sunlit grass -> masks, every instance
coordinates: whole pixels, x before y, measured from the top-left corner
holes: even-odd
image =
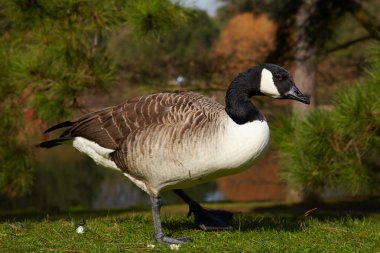
[[[186,236],[191,236],[195,242],[181,245],[179,250],[183,252],[380,252],[380,219],[376,216],[336,216],[319,216],[286,213],[275,215],[247,213],[235,215],[233,222],[234,231],[204,232],[195,228],[191,219],[187,219],[183,213],[173,213],[170,206],[163,208],[163,221],[164,231],[169,235],[177,237]],[[171,251],[168,246],[158,244],[153,237],[153,226],[150,211],[129,211],[127,212],[115,212],[104,213],[98,216],[86,213],[61,215],[57,218],[53,216],[42,218],[34,218],[3,221],[0,225],[0,252],[147,252],[151,251],[162,252],[167,252]],[[83,234],[76,233],[76,227],[85,218],[85,230]],[[178,210],[187,209],[183,206],[174,206]]]

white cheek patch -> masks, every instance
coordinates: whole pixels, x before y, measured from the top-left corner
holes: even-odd
[[[278,91],[277,87],[275,85],[273,80],[273,76],[271,72],[265,68],[264,67],[261,73],[260,90],[263,94],[276,98],[281,97],[281,95]]]

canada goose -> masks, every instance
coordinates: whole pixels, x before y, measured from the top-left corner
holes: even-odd
[[[309,98],[299,91],[288,72],[283,68],[273,64],[262,64],[241,73],[233,80],[227,91],[225,99],[225,107],[211,99],[198,93],[184,91],[164,92],[147,95],[128,100],[122,104],[86,114],[73,120],[64,122],[47,129],[45,133],[61,128],[68,127],[58,138],[40,143],[39,147],[50,148],[69,140],[73,140],[73,146],[91,157],[99,164],[115,169],[119,169],[135,184],[151,196],[151,200],[156,240],[169,244],[177,244],[190,240],[190,238],[172,238],[164,235],[161,227],[160,214],[160,200],[159,196],[162,191],[171,189],[190,205],[190,213],[194,212],[196,223],[206,229],[228,228],[228,219],[232,217],[228,212],[218,211],[207,211],[185,194],[181,189],[199,184],[218,177],[233,174],[248,168],[265,149],[269,140],[269,129],[265,118],[251,102],[250,97],[264,95],[280,99],[293,99],[309,105]]]

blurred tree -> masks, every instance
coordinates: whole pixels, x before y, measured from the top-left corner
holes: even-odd
[[[275,36],[277,27],[275,23],[271,20],[265,14],[253,15],[250,13],[242,13],[236,15],[225,24],[218,40],[213,49],[214,58],[217,63],[215,68],[217,73],[222,73],[225,77],[227,73],[231,79],[232,78],[243,69],[247,69],[253,65],[262,63],[266,58],[269,53],[275,49]]]
[[[364,194],[379,195],[380,167],[380,71],[380,44],[377,45],[373,53],[374,58],[365,78],[352,87],[346,88],[338,93],[333,100],[334,107],[330,110],[315,109],[306,113],[302,119],[295,113],[289,122],[289,115],[277,119],[272,130],[276,145],[282,158],[283,170],[283,176],[290,185],[303,191],[307,196],[319,195],[327,190],[353,195]]]
[[[310,105],[298,105],[301,103],[292,103],[293,109],[294,110],[302,114],[310,106],[316,106],[315,100],[316,90],[315,85],[317,58],[316,60],[317,45],[311,37],[313,37],[310,33],[310,25],[316,28],[316,24],[309,24],[314,16],[316,15],[318,0],[301,0],[295,19],[296,32],[295,53],[294,52],[295,65],[294,80],[300,89],[311,97]]]
[[[0,188],[3,193],[11,197],[16,197],[27,193],[33,182],[31,138],[31,129],[26,128],[25,116],[26,112],[31,113],[28,118],[40,119],[44,122],[55,122],[68,117],[75,111],[82,107],[77,98],[80,93],[94,87],[105,87],[117,79],[115,64],[111,61],[106,47],[110,34],[118,28],[125,25],[146,38],[156,37],[162,32],[183,23],[186,17],[186,12],[182,8],[168,0],[137,1],[117,0],[102,0],[98,1],[88,0],[77,1],[67,0],[8,0],[0,2],[0,29],[2,33],[0,40],[0,136]]]
[[[122,71],[125,71],[126,76],[130,81],[140,83],[167,83],[170,79],[174,80],[177,76],[182,75],[188,80],[208,79],[211,75],[212,71],[212,66],[210,50],[218,34],[218,29],[206,12],[197,10],[187,10],[188,18],[186,23],[176,29],[172,29],[161,35],[159,39],[155,40],[142,40],[134,34],[129,29],[122,29],[119,35],[114,38],[110,46],[110,50],[118,63]]]
[[[217,18],[220,22],[224,24],[224,23],[228,22],[228,20],[241,13],[250,12],[254,11],[255,7],[255,1],[253,0],[221,0],[219,1],[223,3],[221,7],[217,9]]]

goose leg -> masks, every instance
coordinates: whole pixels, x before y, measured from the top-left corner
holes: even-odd
[[[155,239],[159,242],[161,242],[165,244],[178,244],[186,242],[191,241],[191,237],[173,238],[164,235],[162,228],[160,217],[160,212],[161,202],[159,197],[151,197],[151,201],[153,216],[154,225],[155,233]]]
[[[193,212],[196,226],[206,231],[211,230],[227,230],[233,228],[228,224],[233,215],[233,213],[227,211],[219,210],[209,210],[205,209],[198,203],[189,197],[182,189],[177,189],[173,191],[177,195],[189,205],[189,211],[187,216],[189,217]]]

